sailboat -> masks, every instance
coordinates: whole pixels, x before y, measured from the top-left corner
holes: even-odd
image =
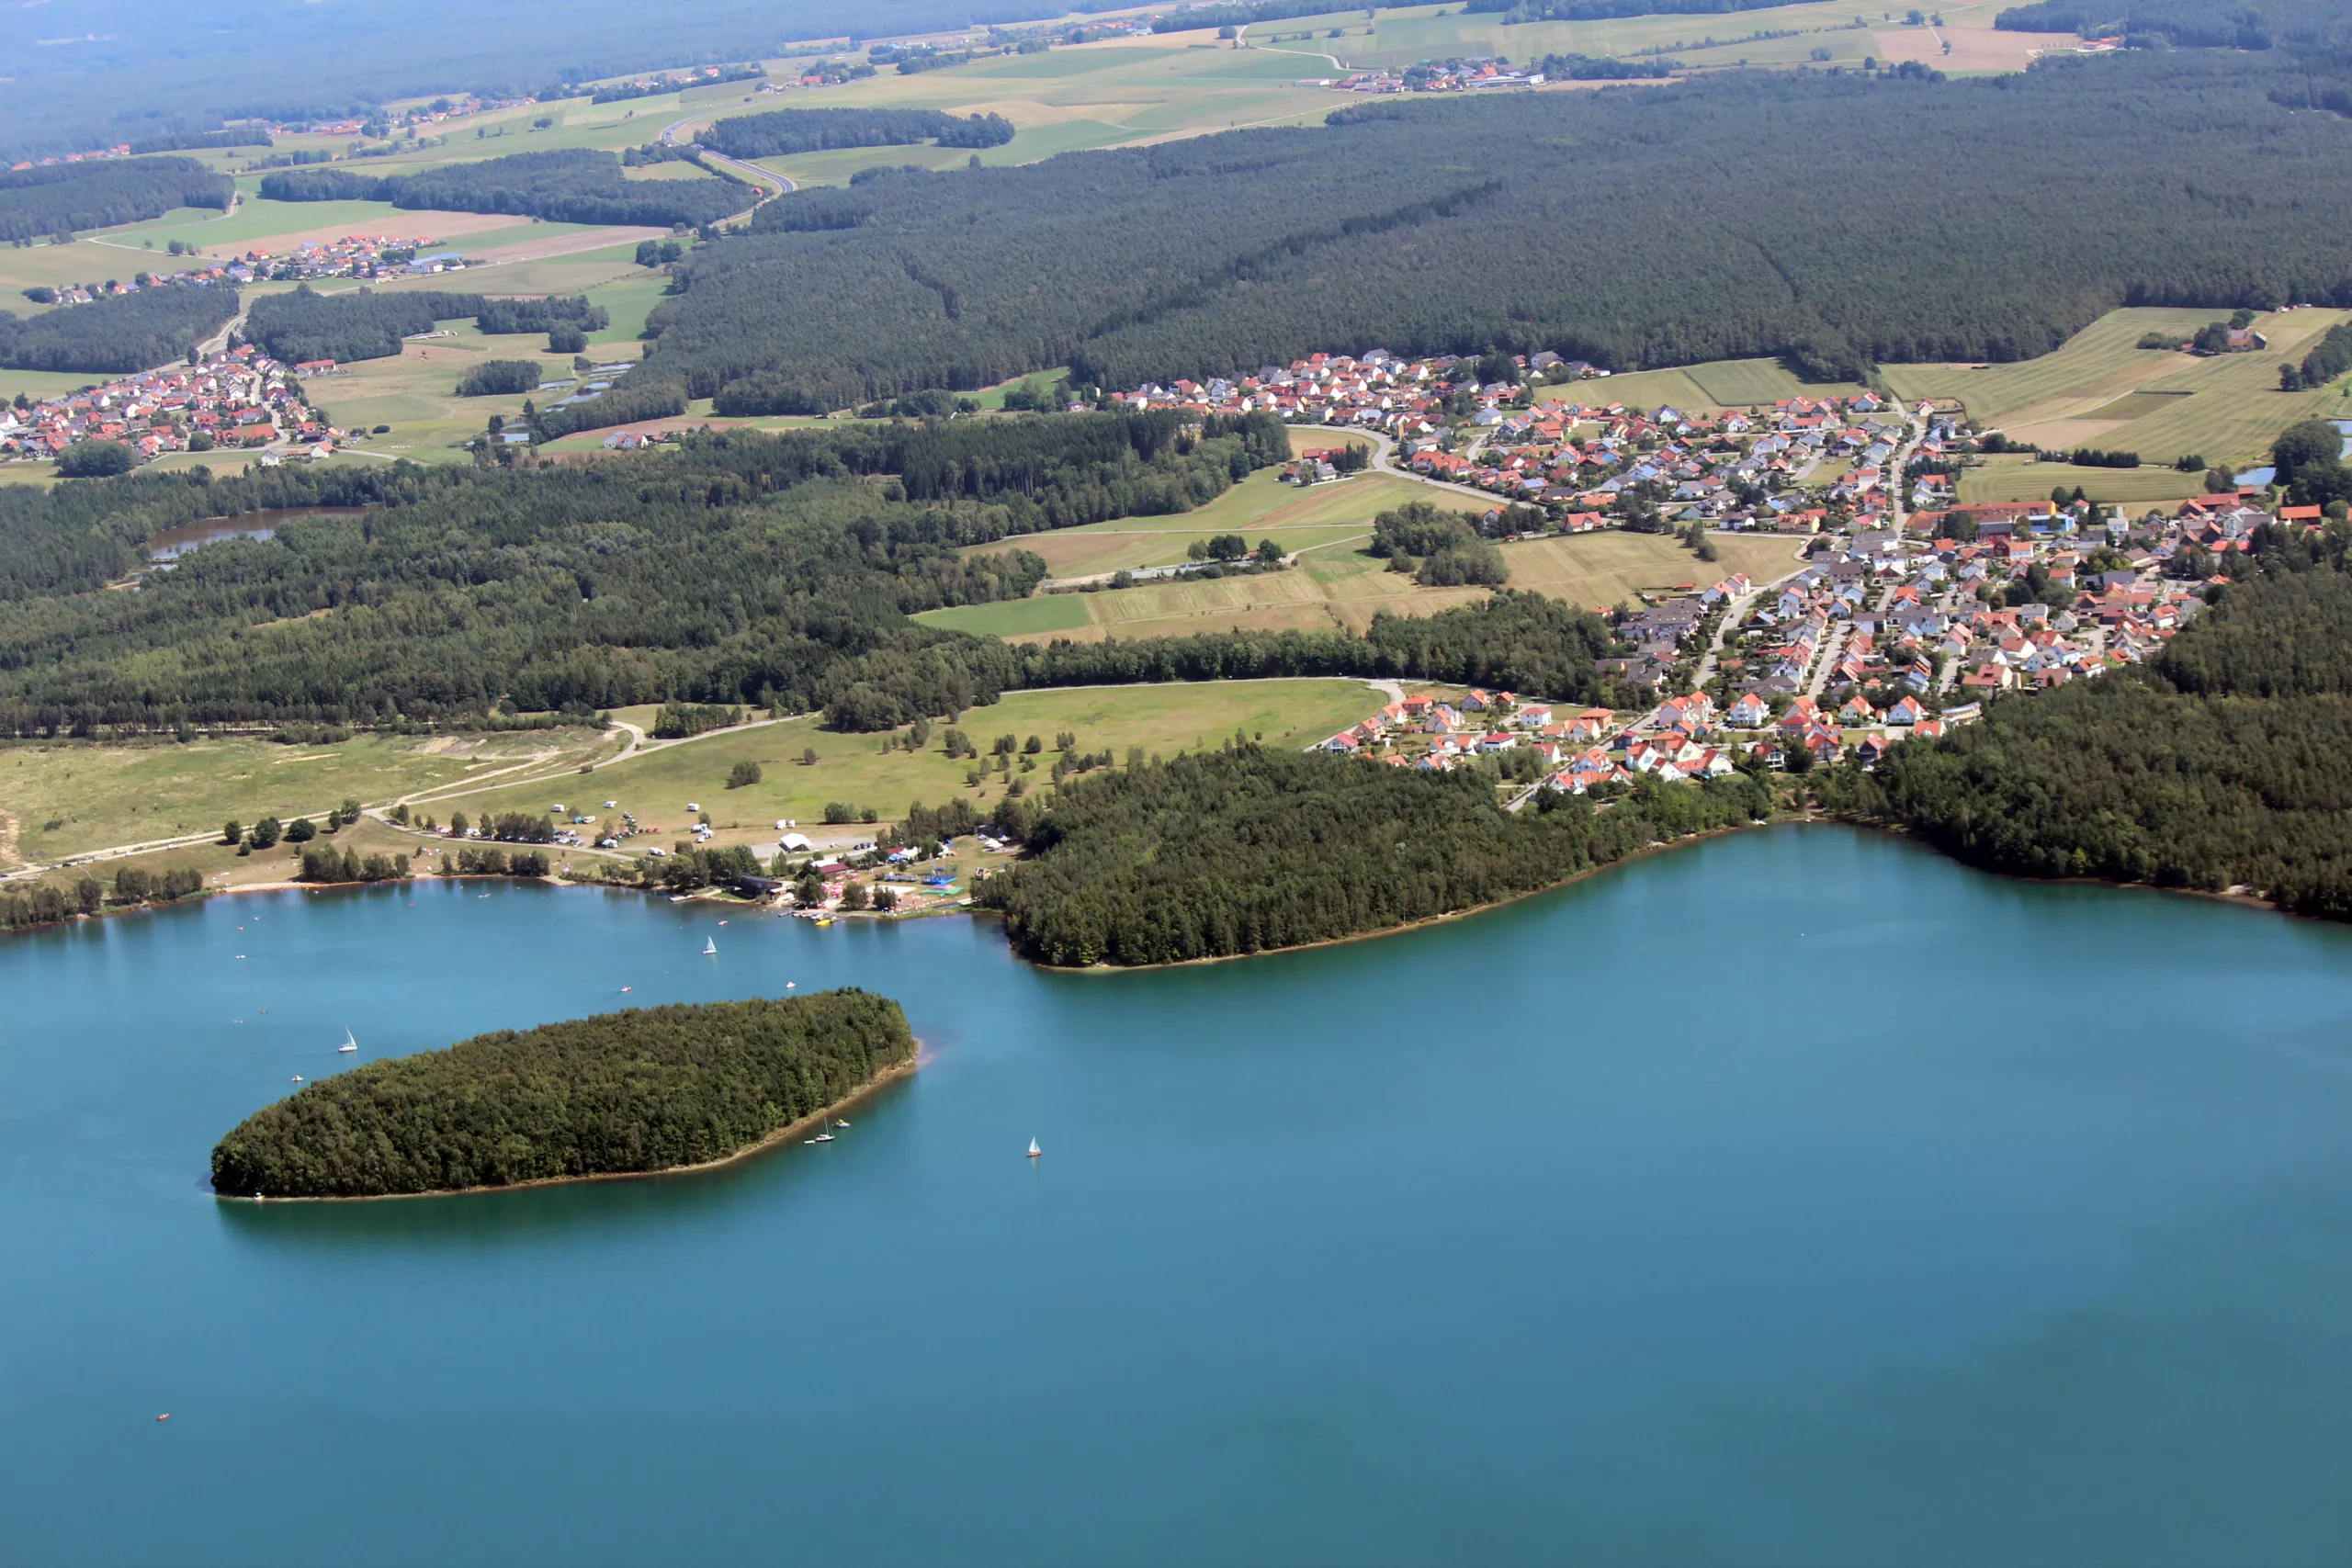
[[[811,1145],[826,1143],[836,1141],[832,1133],[829,1131],[821,1131],[814,1136],[805,1140],[804,1143]]]
[[[707,955],[715,955],[718,952],[715,942],[715,938],[707,938],[706,946],[703,952]]]
[[[345,1042],[337,1047],[338,1054],[356,1053],[359,1048],[352,1032],[347,1026]]]
[[[1041,1156],[1042,1149],[1037,1139],[1033,1136],[1027,1151],[1027,1157],[1035,1159]]]

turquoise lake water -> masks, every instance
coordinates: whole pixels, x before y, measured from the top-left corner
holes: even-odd
[[[595,891],[442,885],[236,898],[0,943],[0,1562],[45,1564],[933,1562],[2320,1563],[2352,1556],[2352,932],[2150,894],[2000,882],[1888,839],[1787,828],[1714,840],[1440,930],[1284,956],[1141,976],[1048,976],[1012,961],[994,926],[958,919],[827,929]],[[211,1142],[301,1075],[333,1074],[346,1025],[373,1057],[629,1003],[782,993],[786,980],[896,995],[930,1050],[922,1072],[864,1106],[840,1141],[685,1178],[368,1205],[222,1204],[203,1182]]]

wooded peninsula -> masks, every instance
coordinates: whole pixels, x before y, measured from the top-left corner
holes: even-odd
[[[474,1037],[443,1050],[369,1063],[306,1088],[250,1117],[220,1141],[211,1156],[214,1190],[225,1197],[353,1198],[425,1194],[676,1169],[730,1159],[913,1064],[917,1046],[897,1001],[847,987],[804,997],[633,1010]]]

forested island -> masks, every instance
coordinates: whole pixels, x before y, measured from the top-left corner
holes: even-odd
[[[1699,784],[1642,784],[1607,804],[1546,790],[1522,813],[1505,811],[1485,773],[1425,773],[1324,754],[1279,751],[1237,739],[1220,749],[1069,782],[1030,825],[1025,857],[975,886],[974,905],[1002,912],[1013,948],[1035,962],[1058,966],[1153,964],[1256,953],[1395,929],[1549,887],[1669,839],[1761,820],[1773,812],[1770,786],[1746,773]]]
[[[358,1198],[435,1193],[676,1169],[732,1158],[913,1065],[917,1047],[896,1001],[850,987],[803,997],[636,1010],[477,1036],[442,1050],[375,1062],[314,1083],[241,1122],[212,1151],[213,1188],[224,1197]]]

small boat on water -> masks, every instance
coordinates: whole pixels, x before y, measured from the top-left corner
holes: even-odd
[[[1027,1151],[1027,1157],[1035,1159],[1042,1156],[1042,1148],[1037,1139],[1033,1136]]]
[[[346,1027],[346,1039],[345,1043],[337,1047],[338,1054],[345,1054],[356,1053],[359,1048],[351,1031]]]
[[[851,1124],[846,1119],[837,1119],[834,1123],[837,1128],[845,1130],[849,1128]]]
[[[706,955],[715,955],[718,952],[715,942],[715,938],[707,938],[706,945],[703,952]]]
[[[301,1075],[295,1075],[290,1081],[296,1084],[302,1084],[305,1080]]]
[[[829,915],[824,915],[817,918],[814,923],[820,927],[827,927],[834,923],[832,918]]]
[[[812,1145],[829,1143],[836,1141],[833,1134],[830,1132],[820,1132],[819,1134],[803,1141],[807,1144]]]
[[[797,988],[797,982],[793,982],[787,981],[786,986],[787,991],[793,990]]]

